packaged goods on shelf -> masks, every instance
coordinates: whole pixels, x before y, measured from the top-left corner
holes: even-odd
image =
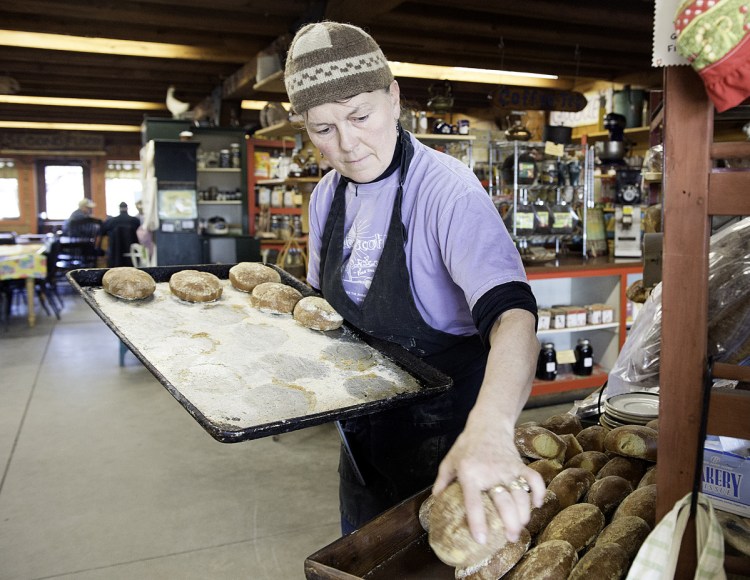
[[[554,307],[550,309],[551,317],[551,327],[555,329],[561,329],[566,327],[566,312],[564,308]]]
[[[715,508],[746,517],[750,517],[750,442],[722,437],[708,436],[705,442],[702,473],[702,492],[708,496]]]
[[[538,330],[546,330],[550,329],[551,319],[551,312],[546,309],[538,309]]]

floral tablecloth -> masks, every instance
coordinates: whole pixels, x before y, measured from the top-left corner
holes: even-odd
[[[18,245],[0,245],[0,280],[4,280],[34,278],[45,278],[47,269],[46,266],[46,257],[44,253],[45,248],[44,244],[22,244]]]

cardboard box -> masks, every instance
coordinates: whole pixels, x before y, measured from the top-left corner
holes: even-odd
[[[702,483],[702,491],[712,502],[715,508],[745,517],[750,517],[750,442],[732,439],[708,436],[704,448]],[[734,443],[734,447],[728,443]]]
[[[551,318],[551,328],[558,329],[565,328],[566,322],[566,313],[565,309],[557,307],[550,308]]]
[[[538,309],[538,330],[546,330],[550,329],[551,319],[551,314],[549,310],[543,309]]]

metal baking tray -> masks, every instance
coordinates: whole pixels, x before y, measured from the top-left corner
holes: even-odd
[[[455,580],[455,568],[440,561],[430,547],[427,534],[421,526],[418,519],[419,508],[430,493],[430,489],[426,489],[376,517],[354,532],[335,541],[308,557],[304,566],[307,580]]]
[[[397,345],[368,336],[347,324],[335,331],[321,332],[305,329],[289,316],[262,313],[249,305],[249,295],[233,289],[228,281],[229,264],[142,268],[158,283],[154,297],[141,301],[126,302],[105,294],[101,281],[108,269],[82,269],[69,272],[67,277],[73,287],[106,324],[170,393],[212,437],[221,442],[230,443],[250,440],[371,413],[434,396],[452,387],[452,379]],[[225,285],[222,298],[214,303],[193,304],[180,301],[171,295],[166,284],[175,272],[188,269],[209,272],[217,276]],[[268,337],[301,332],[309,333],[296,340],[294,353],[272,351],[256,364],[251,358],[253,349],[270,348]],[[241,356],[228,358],[221,341],[214,336],[230,315],[245,326],[237,327],[238,336],[232,338],[232,346]],[[331,365],[326,353],[345,353],[354,360],[334,360],[335,372],[323,368],[317,381],[299,375],[324,364]],[[297,289],[305,296],[315,294],[310,288],[278,267],[271,266],[279,272],[283,282]],[[197,337],[211,347],[195,353],[191,350]],[[323,395],[309,394],[313,384],[326,387]],[[325,399],[321,411],[305,401],[317,401],[316,396]],[[196,376],[201,376],[201,389],[210,391],[209,395],[195,389]],[[183,361],[179,374],[170,366],[178,359]],[[267,377],[261,388],[252,381]],[[287,377],[269,376],[286,372]],[[260,339],[252,342],[256,332]],[[364,365],[358,357],[368,360]]]

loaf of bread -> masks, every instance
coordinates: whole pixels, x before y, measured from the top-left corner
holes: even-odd
[[[619,545],[626,553],[630,561],[634,558],[651,530],[648,524],[642,519],[636,516],[623,516],[605,527],[596,539],[594,544],[597,546],[613,543]]]
[[[635,458],[655,462],[657,457],[657,441],[658,435],[656,431],[647,427],[639,425],[627,425],[613,429],[606,435],[604,443],[605,450],[614,454],[622,456]]]
[[[511,571],[507,576],[507,580],[558,580],[567,578],[578,560],[577,552],[571,544],[563,540],[552,540],[539,544],[531,549]]]
[[[566,449],[566,445],[560,437],[554,433],[540,426],[527,425],[516,427],[515,432],[515,443],[520,455],[536,459],[557,459],[562,463]]]
[[[420,524],[425,531],[429,532],[429,519],[431,510],[434,503],[435,498],[431,493],[422,503],[418,513],[418,517]]]
[[[133,267],[116,267],[108,270],[104,275],[102,281],[102,288],[109,294],[125,300],[141,300],[150,297],[154,293],[156,286],[154,279],[146,272]]]
[[[300,299],[294,307],[293,314],[294,319],[305,327],[315,330],[324,331],[329,331],[337,329],[341,327],[343,323],[343,318],[324,298],[315,296],[311,296]]]
[[[624,550],[618,544],[611,543],[593,546],[578,562],[568,577],[568,580],[619,580],[625,576],[630,564],[630,559]]]
[[[526,528],[532,536],[536,536],[545,529],[548,524],[561,509],[560,503],[555,493],[548,489],[545,493],[543,504],[539,507],[532,507],[529,521],[526,526]]]
[[[657,467],[656,465],[646,470],[646,472],[639,482],[637,486],[639,488],[649,485],[656,484]]]
[[[569,413],[564,413],[551,416],[540,423],[541,426],[559,435],[570,434],[574,436],[578,434],[582,429],[581,421],[577,416]]]
[[[268,282],[257,285],[253,290],[250,297],[251,303],[254,307],[264,311],[276,314],[291,314],[296,304],[302,299],[302,295],[299,291],[292,287],[281,283]]]
[[[604,440],[609,430],[602,426],[596,425],[585,428],[579,432],[576,437],[584,451],[593,451],[604,452]]]
[[[632,493],[633,489],[631,483],[619,476],[607,476],[594,482],[586,495],[585,501],[597,506],[607,518],[620,504],[626,497]]]
[[[574,467],[586,469],[595,475],[610,461],[610,458],[602,452],[596,451],[584,451],[581,453],[574,456],[565,463],[565,468]]]
[[[229,278],[230,282],[235,289],[245,292],[251,292],[257,286],[262,283],[271,282],[280,283],[281,279],[280,274],[274,269],[259,262],[241,262],[230,268],[229,273]]]
[[[170,289],[173,294],[180,299],[189,302],[211,302],[219,299],[222,294],[222,288],[221,281],[212,273],[193,270],[183,270],[175,273],[170,277],[169,284]]]
[[[488,529],[486,544],[480,544],[473,539],[468,526],[462,490],[458,482],[453,482],[436,497],[429,516],[429,544],[438,558],[449,566],[462,567],[472,566],[487,559],[497,552],[506,543],[505,530],[501,519],[490,497],[483,492],[482,497]]]
[[[652,429],[656,431],[658,431],[658,425],[659,421],[658,418],[647,422],[645,426]]]
[[[575,456],[583,452],[582,448],[577,440],[574,435],[570,434],[561,434],[560,437],[566,444],[566,450],[564,460],[566,462],[573,458]]]
[[[590,471],[580,468],[565,468],[548,484],[548,489],[555,493],[563,509],[576,503],[583,497],[584,497],[595,480],[594,476]]]
[[[554,477],[558,475],[563,470],[563,465],[559,462],[553,459],[539,459],[528,464],[528,467],[538,472],[543,478],[545,485],[548,485]]]
[[[653,529],[656,517],[656,499],[657,487],[654,483],[637,489],[625,498],[620,504],[614,514],[613,521],[626,516],[636,516],[642,518]]]
[[[552,540],[564,540],[570,543],[578,553],[594,541],[605,525],[605,518],[601,511],[594,505],[586,503],[578,503],[563,509],[553,518],[538,538],[539,544]]]
[[[496,580],[502,577],[516,565],[526,553],[531,543],[531,536],[528,530],[522,529],[519,540],[515,542],[508,542],[487,560],[473,566],[455,568],[455,579],[478,580]]]
[[[728,553],[744,557],[750,557],[750,518],[745,518],[741,516],[720,510],[715,510],[716,516],[722,528],[724,538]]]
[[[612,475],[616,475],[622,477],[631,483],[635,489],[644,475],[649,464],[645,461],[627,457],[615,456],[610,459],[600,470],[596,475],[596,479],[600,479]]]

